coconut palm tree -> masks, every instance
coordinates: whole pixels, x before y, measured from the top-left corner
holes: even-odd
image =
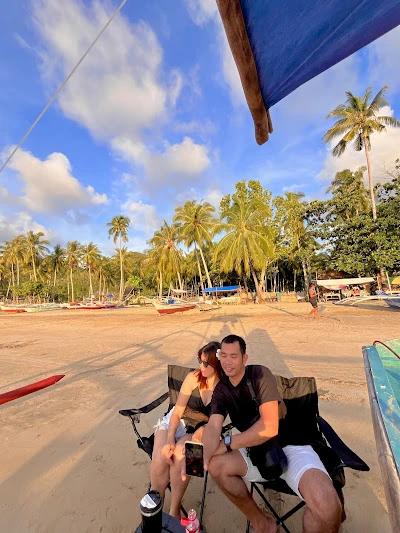
[[[24,243],[26,247],[27,253],[29,260],[32,264],[34,281],[37,281],[37,277],[36,260],[40,257],[49,252],[49,251],[46,245],[50,244],[48,240],[42,238],[45,234],[42,232],[34,233],[33,231],[29,231],[25,239]]]
[[[212,286],[206,262],[204,257],[203,248],[205,245],[211,243],[212,239],[215,234],[215,230],[219,221],[213,215],[215,209],[210,203],[206,202],[187,201],[183,207],[180,206],[175,209],[175,215],[172,221],[177,224],[179,229],[179,240],[185,244],[185,246],[189,248],[193,246],[199,249],[204,269],[207,279],[208,287]]]
[[[73,272],[80,262],[82,250],[82,247],[79,242],[75,240],[76,241],[71,241],[67,243],[66,258],[67,269],[69,274],[70,279],[71,293],[71,301],[74,301],[74,291],[73,276]]]
[[[343,154],[347,147],[348,143],[353,142],[353,146],[356,151],[360,151],[364,149],[367,163],[373,220],[377,220],[377,215],[370,159],[371,142],[370,138],[373,133],[386,131],[386,126],[395,127],[399,127],[400,123],[396,118],[389,116],[380,116],[379,113],[382,107],[389,106],[385,96],[388,87],[386,84],[376,95],[371,102],[371,86],[367,89],[363,97],[357,96],[348,91],[346,93],[347,96],[345,104],[341,104],[328,114],[326,118],[339,118],[336,122],[326,133],[323,138],[326,143],[331,141],[338,136],[342,136],[341,140],[337,144],[332,151],[333,156],[339,156]]]
[[[159,273],[160,286],[159,293],[161,298],[162,294],[162,282],[163,278],[169,281],[172,281],[173,274],[177,276],[181,291],[182,289],[182,282],[180,274],[182,263],[182,252],[177,245],[179,236],[179,228],[175,225],[169,225],[165,220],[163,225],[148,242],[152,247],[150,254],[150,256],[157,265],[157,269]]]
[[[62,248],[60,244],[56,244],[54,247],[53,252],[49,255],[47,259],[50,265],[53,272],[53,299],[54,301],[54,296],[57,279],[57,275],[61,268],[64,266],[66,258],[66,250]]]
[[[221,216],[222,223],[217,227],[217,231],[224,231],[225,235],[217,245],[214,252],[214,261],[219,263],[221,272],[229,272],[234,270],[241,276],[244,272],[247,276],[252,275],[258,296],[261,300],[261,294],[256,272],[264,268],[269,257],[273,252],[273,239],[271,229],[262,224],[269,212],[269,207],[261,199],[247,199],[237,197],[230,207],[222,211]]]
[[[122,242],[128,242],[128,230],[131,222],[129,218],[121,215],[113,217],[110,223],[105,224],[110,228],[108,231],[109,237],[113,236],[113,241],[115,245],[118,240],[120,260],[120,286],[119,297],[121,301],[123,299],[124,285],[124,274],[122,256]]]
[[[286,192],[284,196],[274,198],[274,205],[276,209],[276,220],[280,229],[280,238],[285,245],[286,255],[294,260],[298,259],[302,264],[305,286],[308,291],[309,279],[309,263],[310,247],[315,248],[316,244],[307,230],[305,223],[305,217],[307,204],[303,199],[305,194],[301,193]]]
[[[89,282],[90,298],[93,299],[93,294],[92,273],[94,268],[98,262],[100,257],[99,248],[92,242],[90,242],[82,247],[82,252],[81,259],[84,264],[88,267],[89,278]]]

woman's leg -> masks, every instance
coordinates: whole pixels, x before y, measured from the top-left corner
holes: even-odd
[[[200,427],[193,435],[186,435],[179,440],[176,445],[174,459],[174,463],[170,470],[171,496],[170,515],[180,519],[180,510],[184,493],[190,481],[190,476],[186,476],[186,480],[182,480],[182,463],[185,459],[184,452],[184,446],[185,442],[190,440],[200,442],[202,437],[204,427]]]
[[[168,485],[170,473],[169,471],[170,467],[163,459],[161,455],[161,449],[166,444],[167,436],[167,431],[163,429],[159,429],[155,435],[153,452],[150,472],[151,490],[158,490],[164,501],[165,491]]]
[[[176,444],[173,461],[173,465],[170,468],[171,498],[170,509],[169,514],[180,520],[181,516],[180,510],[184,493],[190,481],[190,476],[186,476],[185,480],[182,480],[182,463],[185,459],[184,450],[184,446],[185,442],[191,440],[192,435],[184,435]]]

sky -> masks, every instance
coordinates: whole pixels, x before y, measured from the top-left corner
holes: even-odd
[[[308,200],[324,198],[326,190],[335,173],[346,168],[355,169],[365,164],[365,156],[350,149],[338,159],[331,155],[332,146],[326,145],[321,138],[332,124],[325,116],[345,99],[345,90],[361,96],[372,85],[374,94],[385,84],[391,86],[387,96],[390,106],[382,111],[400,119],[400,75],[398,67],[400,28],[396,29],[307,83],[270,109],[275,132],[261,148],[255,142],[253,125],[214,0],[148,0],[144,2],[128,1],[0,176],[0,243],[30,230],[43,232],[53,245],[76,239],[82,243],[95,242],[104,254],[113,254],[115,245],[108,237],[106,225],[114,216],[123,215],[131,219],[128,250],[146,250],[146,242],[165,220],[170,223],[176,207],[188,200],[207,201],[218,207],[221,196],[233,192],[236,181],[255,179],[277,196],[289,191],[303,192]],[[15,0],[3,8],[0,23],[0,161],[4,161],[119,4],[120,0]],[[386,133],[373,136],[371,157],[375,181],[384,181],[384,167],[391,167],[400,155],[400,129],[389,129]]]

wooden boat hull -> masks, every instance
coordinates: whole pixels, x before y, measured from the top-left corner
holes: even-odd
[[[3,312],[10,313],[23,313],[27,311],[23,308],[12,307],[2,306],[1,309]]]
[[[386,304],[390,307],[397,310],[400,310],[400,298],[390,298],[385,300]]]
[[[0,405],[29,394],[37,391],[47,387],[56,383],[64,377],[64,375],[55,375],[50,377],[23,387],[10,391],[6,393],[0,394]]]
[[[155,307],[158,313],[162,315],[188,311],[195,308],[197,304],[187,303],[176,303],[172,304],[164,303],[166,304],[153,302],[153,304]]]
[[[363,347],[364,364],[366,373],[371,410],[376,443],[382,476],[388,507],[388,512],[393,532],[400,532],[400,360],[384,346],[377,344],[376,345]],[[400,339],[384,342],[390,348],[400,355]]]

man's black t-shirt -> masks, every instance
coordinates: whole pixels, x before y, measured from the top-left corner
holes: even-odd
[[[220,414],[225,418],[228,414],[234,426],[241,432],[245,431],[251,427],[259,417],[259,410],[258,406],[268,402],[275,401],[282,402],[282,399],[278,391],[275,378],[269,369],[260,365],[248,365],[244,376],[240,383],[236,386],[232,385],[229,379],[225,375],[217,385],[213,393],[211,409],[211,415],[216,414]],[[253,400],[252,395],[247,383],[248,378],[250,380],[256,396],[258,404]]]

